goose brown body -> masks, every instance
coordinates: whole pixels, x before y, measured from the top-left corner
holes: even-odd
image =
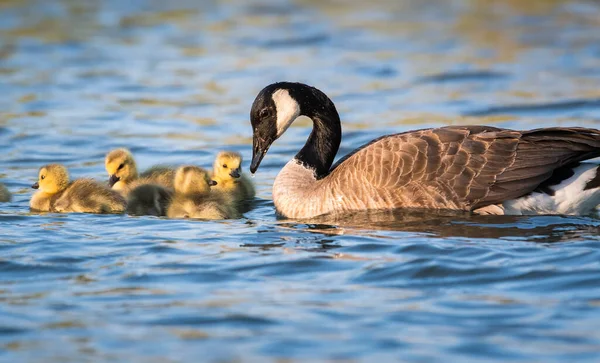
[[[305,218],[328,213],[367,209],[419,208],[476,211],[480,208],[523,196],[543,186],[552,176],[554,171],[563,166],[600,155],[600,131],[580,128],[553,128],[525,131],[518,131],[488,127],[448,127],[416,131],[382,137],[362,147],[339,162],[325,178],[317,179],[295,160],[290,161],[278,175],[274,184],[273,195],[276,208],[283,215]],[[501,209],[495,209],[494,214],[502,213]],[[493,209],[486,208],[487,213]]]
[[[572,127],[559,127],[520,131],[484,126],[454,126],[419,130],[384,136],[362,146],[332,165],[341,140],[341,129],[339,116],[332,101],[323,93],[315,88],[300,83],[280,82],[265,87],[255,99],[250,115],[253,128],[253,158],[250,169],[254,173],[271,144],[282,135],[298,116],[308,116],[313,122],[313,129],[305,145],[277,176],[273,186],[273,200],[278,213],[289,218],[309,218],[330,213],[340,213],[358,210],[407,208],[447,209],[489,214],[503,214],[507,211],[522,213],[516,200],[527,197],[531,193],[546,193],[550,205],[562,205],[554,211],[535,206],[536,197],[527,201],[529,212],[559,213],[565,210],[572,214],[591,212],[592,202],[600,201],[600,177],[593,167],[578,168],[579,162],[600,156],[600,130]],[[576,204],[566,205],[577,199],[570,196],[585,191],[592,200],[585,203],[579,198]],[[566,189],[564,184],[570,175],[577,175],[577,188]],[[564,188],[554,199],[557,184]]]

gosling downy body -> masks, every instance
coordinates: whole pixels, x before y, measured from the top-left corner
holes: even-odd
[[[140,216],[142,215],[165,216],[167,215],[167,210],[173,196],[173,191],[156,184],[143,184],[133,189],[128,195],[127,202],[127,214]]]
[[[208,172],[201,168],[194,166],[183,166],[177,170],[175,178],[175,195],[170,204],[167,213],[168,218],[185,218],[206,219],[210,220],[234,218],[238,217],[238,213],[232,204],[232,200],[221,193],[211,191],[211,186],[217,183],[210,179]]]
[[[243,160],[240,153],[229,151],[223,151],[218,154],[213,165],[213,175],[212,179],[218,183],[211,190],[218,191],[230,195],[236,205],[245,210],[249,208],[249,205],[255,195],[255,189],[251,181],[242,171],[241,165]]]
[[[125,210],[126,202],[124,198],[117,192],[100,183],[90,179],[78,179],[69,183],[69,175],[67,169],[63,165],[57,164],[48,164],[39,169],[38,181],[32,187],[39,190],[32,198],[30,204],[30,209],[34,211],[67,213],[68,212],[91,213],[121,213]]]
[[[12,198],[11,194],[4,184],[0,183],[0,202],[10,202]]]
[[[130,191],[143,184],[157,184],[169,189],[173,189],[173,182],[175,170],[172,168],[161,166],[154,166],[139,175],[134,157],[129,150],[123,148],[113,150],[106,155],[105,162],[105,166],[106,170],[109,175],[109,185],[112,189],[120,191],[123,195],[127,195]]]
[[[250,171],[254,173],[272,143],[282,135],[298,116],[305,116],[313,120],[313,129],[305,145],[291,161],[286,164],[276,178],[273,187],[274,203],[279,214],[289,218],[304,219],[326,214],[371,209],[417,208],[458,210],[489,214],[585,214],[593,212],[600,201],[600,173],[596,164],[584,164],[579,162],[600,156],[600,130],[574,127],[558,127],[521,131],[484,126],[454,126],[419,130],[383,136],[351,152],[332,166],[341,141],[341,127],[338,113],[332,101],[321,90],[299,83],[280,82],[267,86],[255,98],[250,114],[253,131],[253,156]]]

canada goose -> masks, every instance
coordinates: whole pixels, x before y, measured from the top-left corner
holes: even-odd
[[[129,192],[127,200],[127,214],[140,216],[141,215],[166,216],[167,209],[174,193],[168,189],[156,184],[142,184]]]
[[[236,204],[247,204],[255,195],[255,190],[251,181],[243,174],[241,169],[242,157],[240,153],[229,151],[221,151],[216,158],[213,167],[213,175],[212,179],[218,183],[211,190],[219,191],[231,195]]]
[[[11,194],[4,184],[0,183],[0,202],[10,202],[12,198],[11,195]]]
[[[38,181],[31,187],[40,190],[34,194],[30,202],[30,210],[37,211],[68,212],[91,213],[122,213],[126,205],[125,199],[117,192],[91,179],[78,179],[69,183],[69,175],[65,166],[58,164],[49,164],[40,168],[38,175]]]
[[[137,165],[130,151],[123,148],[113,150],[106,155],[105,162],[105,168],[109,175],[109,186],[125,195],[127,195],[131,190],[140,185],[150,183],[158,184],[167,188],[173,189],[173,180],[175,171],[172,168],[160,166],[154,166],[142,173],[138,175]]]
[[[383,136],[358,148],[332,165],[341,141],[341,128],[339,116],[333,103],[321,90],[299,83],[273,83],[259,92],[252,106],[250,116],[253,129],[253,155],[250,171],[255,172],[272,143],[282,135],[298,116],[306,116],[313,120],[313,129],[305,145],[292,160],[285,165],[276,178],[273,187],[274,203],[279,214],[291,218],[310,218],[320,215],[354,210],[408,208],[449,209],[494,214],[589,214],[600,201],[600,175],[597,164],[577,164],[600,155],[600,130],[572,127],[558,127],[521,131],[484,126],[454,126],[419,130]]]
[[[167,211],[167,217],[172,218],[222,219],[234,218],[239,215],[228,199],[222,193],[216,192],[211,192],[211,186],[216,184],[215,180],[211,180],[207,171],[201,168],[194,166],[184,166],[177,169],[175,179],[175,195],[171,202]]]

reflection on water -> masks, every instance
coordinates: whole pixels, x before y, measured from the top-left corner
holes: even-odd
[[[412,232],[426,235],[430,238],[465,238],[482,239],[515,240],[547,243],[565,241],[585,240],[586,236],[600,234],[600,222],[596,218],[580,217],[545,216],[534,217],[524,216],[481,216],[452,211],[402,210],[392,211],[363,211],[335,216],[323,216],[307,221],[302,224],[291,221],[284,221],[279,225],[285,228],[298,229],[323,234],[341,235],[346,234],[361,234],[378,236],[385,238],[385,231]]]
[[[250,158],[251,132],[247,114],[257,92],[268,83],[284,79],[302,81],[318,86],[333,98],[345,122],[340,156],[382,134],[450,124],[488,124],[517,128],[569,125],[600,127],[600,8],[597,1],[581,0],[331,1],[148,1],[0,0],[0,178],[15,195],[12,202],[0,205],[0,361],[198,361],[301,361],[324,360],[355,361],[598,361],[600,305],[598,241],[600,222],[593,217],[498,217],[422,211],[366,212],[299,222],[275,218],[270,189],[277,171],[302,147],[311,126],[306,120],[296,123],[270,150],[254,180],[259,195],[254,208],[240,220],[208,222],[120,216],[30,214],[27,207],[39,166],[51,162],[64,162],[75,177],[106,178],[102,157],[112,148],[128,146],[143,169],[155,163],[211,165],[218,150],[233,149]]]

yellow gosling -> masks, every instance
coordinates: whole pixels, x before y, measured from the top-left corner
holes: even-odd
[[[211,180],[208,172],[201,168],[194,166],[184,166],[177,169],[175,177],[175,195],[168,209],[167,214],[168,218],[191,218],[212,220],[219,219],[237,218],[239,214],[233,206],[232,201],[223,194],[218,192],[212,192],[210,187],[217,182]]]
[[[139,176],[136,163],[130,151],[122,148],[113,150],[106,155],[105,160],[105,168],[109,176],[109,186],[116,190],[120,191],[126,189],[127,184],[128,184],[139,178]]]
[[[138,186],[145,184],[157,184],[167,188],[173,189],[173,182],[175,171],[171,168],[159,166],[155,166],[140,174],[138,172],[136,163],[130,151],[123,148],[113,150],[106,155],[105,162],[105,167],[109,177],[109,186],[113,189],[118,191],[125,195]]]
[[[10,202],[12,198],[11,194],[4,184],[0,183],[0,202]]]
[[[43,212],[47,212],[54,211],[54,205],[56,201],[69,186],[69,176],[66,168],[59,164],[49,164],[40,168],[38,175],[38,181],[32,185],[32,188],[39,190],[32,197],[30,201],[30,208],[32,211]]]
[[[32,198],[30,202],[30,207],[32,211],[46,211],[66,213],[68,212],[91,213],[121,213],[125,210],[126,202],[124,198],[117,192],[110,189],[102,184],[90,179],[78,179],[69,183],[69,175],[67,169],[63,165],[57,164],[48,164],[39,169],[38,181],[32,187],[39,190]]]
[[[213,190],[228,194],[233,200],[239,208],[247,209],[248,205],[255,196],[255,190],[253,184],[249,178],[242,173],[241,165],[243,160],[240,153],[228,151],[223,151],[218,154],[213,165],[213,178],[217,183]]]
[[[173,196],[173,191],[156,184],[143,184],[133,189],[128,195],[127,206],[127,214],[140,216],[143,215],[166,216],[168,207]]]

